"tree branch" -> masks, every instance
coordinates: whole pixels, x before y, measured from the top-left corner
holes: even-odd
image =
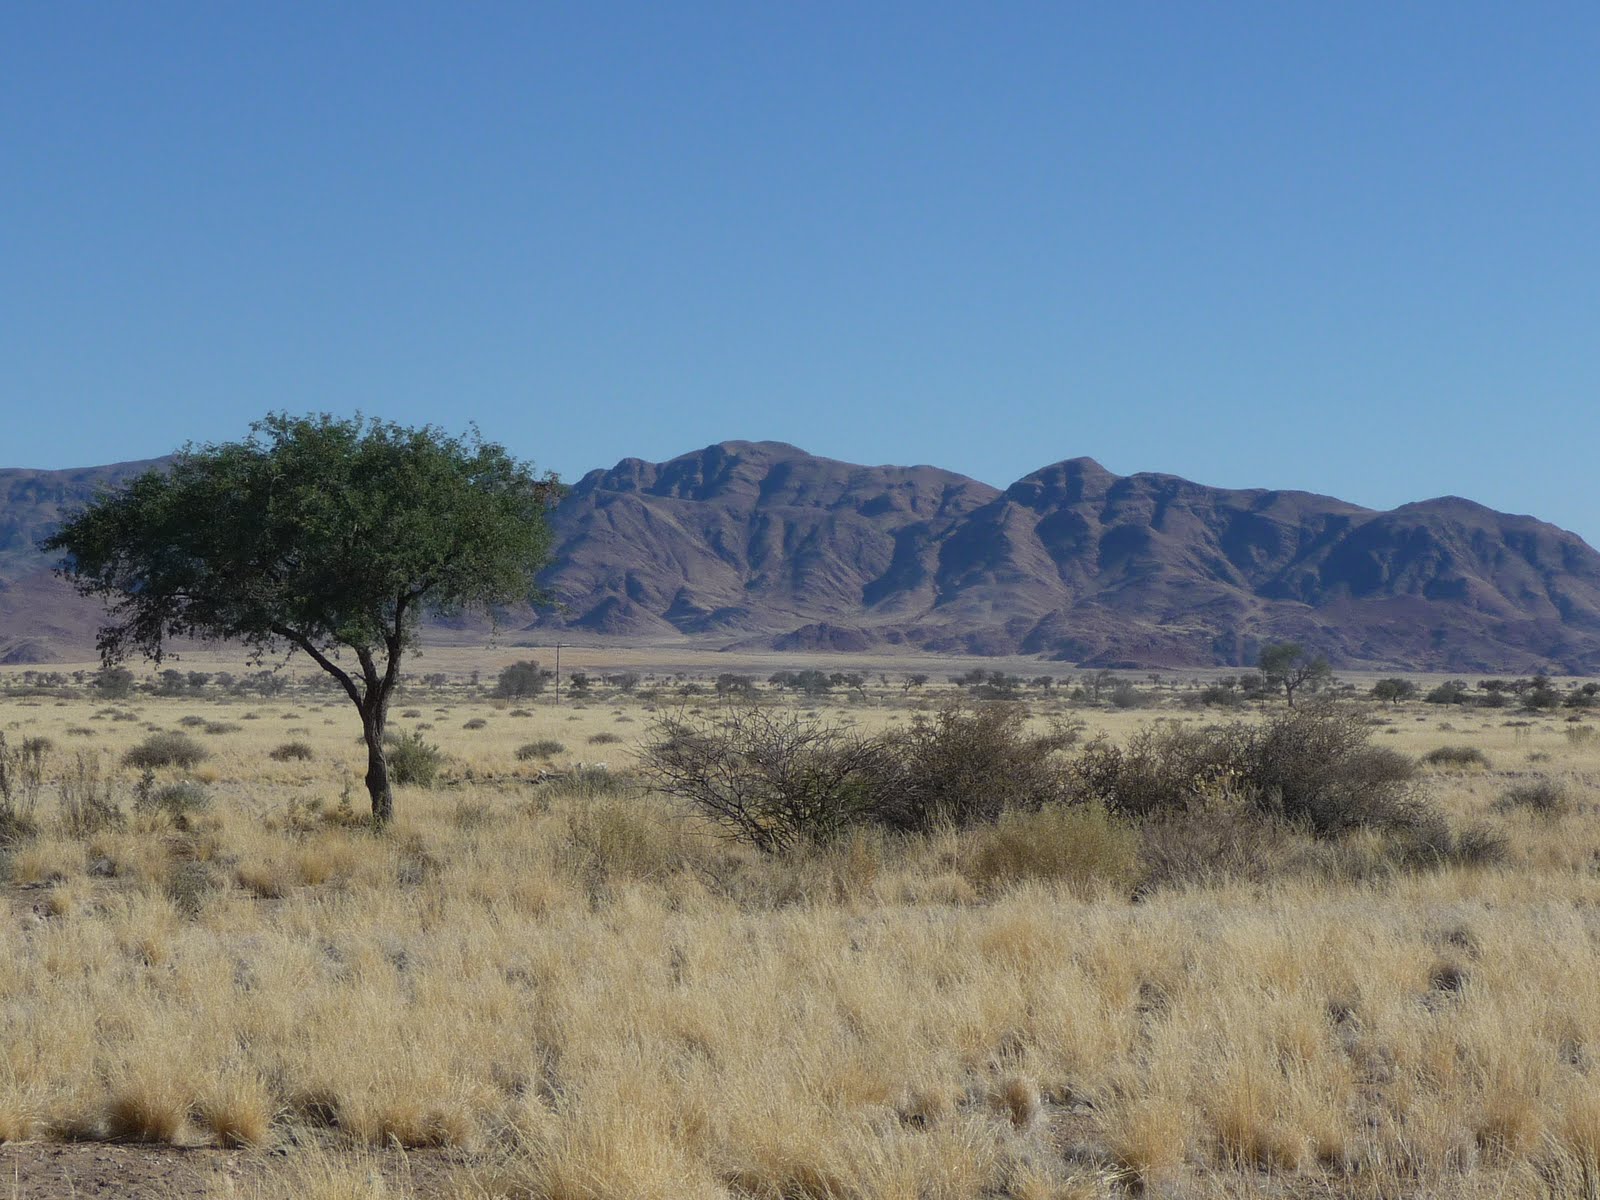
[[[359,707],[362,705],[362,695],[355,683],[348,674],[315,646],[307,636],[286,626],[275,625],[270,628],[275,635],[283,637],[305,652],[342,685],[352,701]]]

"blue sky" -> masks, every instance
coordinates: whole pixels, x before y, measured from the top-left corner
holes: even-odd
[[[659,459],[725,438],[776,438],[854,462],[933,462],[1001,485],[1055,459],[1090,454],[1115,471],[1161,470],[1227,486],[1303,487],[1379,507],[1451,492],[1600,535],[1600,6],[1385,4],[96,4],[9,4],[0,28],[0,465],[54,467],[159,455],[188,440],[233,439],[266,410],[364,412],[459,430],[467,423],[566,478],[629,455]]]

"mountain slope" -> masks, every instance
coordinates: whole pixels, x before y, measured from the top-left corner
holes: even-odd
[[[540,625],[635,636],[707,636],[740,648],[855,649],[902,645],[947,652],[1038,654],[1091,664],[1185,665],[1250,663],[1264,640],[1302,639],[1341,663],[1469,671],[1536,667],[1600,670],[1600,556],[1573,534],[1450,497],[1382,513],[1309,492],[1216,489],[1160,473],[1116,476],[1088,458],[1064,461],[1036,471],[1002,492],[935,468],[857,467],[771,443],[723,443],[658,465],[631,460],[585,477],[556,513],[560,553],[542,581],[567,606]]]
[[[1043,467],[1003,490],[935,467],[861,466],[813,456],[782,442],[725,442],[658,464],[632,458],[582,477],[553,514],[556,554],[540,580],[558,606],[509,616],[516,625],[585,637],[682,641],[741,649],[864,650],[903,646],[938,652],[1036,655],[1092,665],[1250,664],[1263,641],[1300,639],[1342,665],[1444,670],[1600,672],[1600,556],[1573,533],[1449,496],[1382,512],[1303,492],[1211,488],[1162,473],[1117,476],[1088,458]],[[30,660],[83,652],[92,645],[98,607],[73,596],[34,547],[68,511],[151,463],[129,463],[72,472],[0,471],[0,659]]]

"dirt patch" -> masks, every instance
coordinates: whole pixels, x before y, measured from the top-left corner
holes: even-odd
[[[125,1197],[134,1200],[211,1200],[232,1195],[251,1196],[254,1187],[291,1170],[291,1156],[300,1152],[288,1146],[262,1151],[91,1143],[29,1142],[0,1146],[0,1195],[9,1200],[84,1200],[91,1197]],[[446,1177],[458,1163],[445,1153],[425,1151],[363,1150],[362,1161],[382,1175],[387,1183],[404,1185],[392,1194],[440,1195],[449,1193]]]

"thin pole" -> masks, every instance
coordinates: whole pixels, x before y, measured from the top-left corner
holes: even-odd
[[[556,658],[555,663],[555,702],[556,706],[560,706],[560,691],[561,685],[560,662],[560,657],[561,643],[558,641],[555,645]]]

